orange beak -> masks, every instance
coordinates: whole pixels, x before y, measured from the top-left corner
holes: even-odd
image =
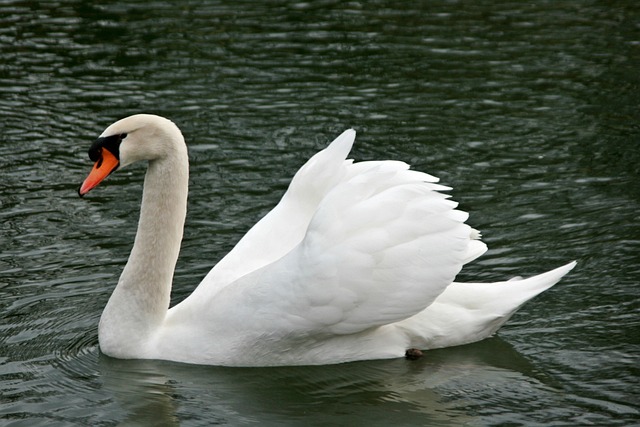
[[[95,187],[116,169],[119,165],[119,160],[107,149],[103,148],[101,151],[101,156],[95,163],[91,171],[78,190],[79,195],[82,197]]]

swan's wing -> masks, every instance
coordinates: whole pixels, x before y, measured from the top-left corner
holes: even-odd
[[[355,130],[347,130],[332,142],[328,147],[314,155],[298,170],[281,200],[271,211],[251,228],[236,245],[207,275],[190,298],[208,298],[230,283],[246,274],[273,262],[286,254],[302,240],[311,219],[320,202],[332,188],[346,176],[346,168],[352,162],[345,160],[353,144],[355,137]]]
[[[467,260],[483,251],[484,245],[471,243],[478,234],[464,223],[468,214],[455,209],[457,204],[438,191],[446,188],[430,182],[434,179],[428,175],[408,170],[405,164],[398,162],[376,162],[350,165],[347,178],[337,184],[321,202],[311,220],[303,240],[284,257],[239,279],[219,292],[214,302],[220,319],[233,319],[243,325],[234,325],[244,331],[254,331],[257,336],[315,336],[319,334],[349,334],[405,319],[421,311],[435,300],[452,281]],[[252,315],[237,317],[237,310],[241,307]]]

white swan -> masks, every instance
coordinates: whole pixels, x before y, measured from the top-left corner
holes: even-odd
[[[408,349],[429,349],[475,342],[493,334],[523,303],[553,285],[575,266],[575,262],[535,277],[488,284],[453,283],[462,266],[487,251],[477,232],[464,223],[468,215],[455,209],[457,204],[439,191],[449,189],[434,183],[438,180],[396,161],[354,162],[346,159],[356,134],[350,129],[309,160],[296,174],[279,204],[251,229],[209,273],[190,296],[169,310],[172,279],[183,233],[188,191],[188,153],[183,137],[175,123],[155,115],[133,115],[110,125],[91,147],[88,154],[96,164],[78,191],[82,197],[115,170],[137,161],[148,160],[138,229],[132,252],[99,322],[99,341],[102,352],[116,358],[160,359],[199,364],[243,366],[326,364],[359,360],[403,357]]]

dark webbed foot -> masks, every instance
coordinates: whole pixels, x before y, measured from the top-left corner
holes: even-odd
[[[405,351],[405,358],[409,360],[416,360],[422,357],[424,353],[420,350],[415,348],[411,348]]]

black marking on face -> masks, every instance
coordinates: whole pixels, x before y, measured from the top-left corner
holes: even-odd
[[[128,135],[125,133],[102,137],[95,140],[89,149],[88,154],[90,159],[95,162],[102,161],[102,148],[106,149],[110,152],[119,160],[119,151],[120,145],[122,141]]]

